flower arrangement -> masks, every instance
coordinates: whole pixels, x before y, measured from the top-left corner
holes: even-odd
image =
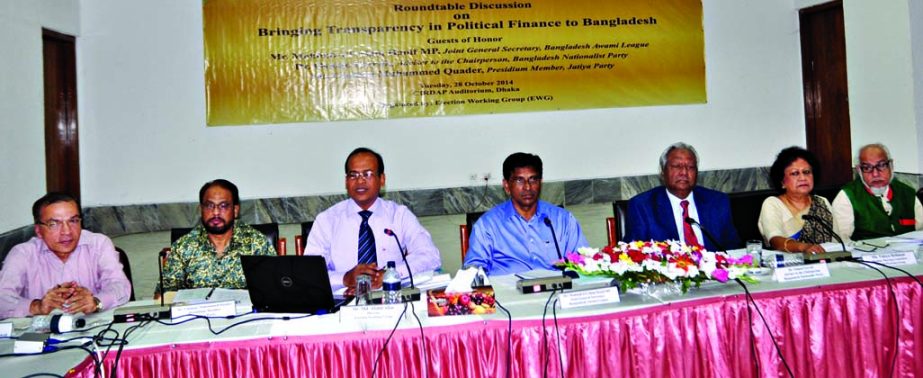
[[[554,265],[578,272],[580,275],[613,277],[618,280],[623,291],[645,284],[679,283],[684,294],[692,286],[699,287],[703,281],[712,280],[724,282],[738,278],[747,282],[757,282],[754,278],[746,274],[753,264],[752,256],[746,254],[740,258],[734,258],[723,252],[710,252],[698,246],[689,246],[677,241],[635,241],[630,243],[620,242],[616,245],[603,248],[580,248],[575,252],[568,252],[563,260],[556,261]]]

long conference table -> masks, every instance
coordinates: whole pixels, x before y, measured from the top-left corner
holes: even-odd
[[[375,360],[399,318],[356,320],[341,313],[303,317],[293,314],[285,321],[282,314],[250,314],[234,319],[213,319],[210,326],[216,331],[243,320],[268,317],[277,319],[253,320],[215,336],[203,318],[172,326],[152,323],[133,330],[115,368],[121,377],[370,377],[437,377],[785,377],[791,372],[795,377],[923,377],[923,288],[901,272],[881,268],[890,279],[886,280],[879,272],[851,262],[829,263],[830,278],[781,283],[763,275],[760,283],[748,285],[757,306],[751,306],[739,284],[710,283],[684,294],[658,298],[622,293],[621,302],[573,309],[548,308],[543,320],[549,293],[521,294],[515,289],[515,277],[493,277],[497,300],[513,314],[511,324],[505,314],[427,317],[425,300],[415,304],[401,320],[375,368]],[[21,376],[44,372],[79,377],[94,377],[94,362],[81,350],[68,350],[46,355],[3,358],[0,376]],[[107,374],[115,362],[114,350],[101,359]],[[900,267],[918,277],[923,276],[923,264]],[[121,331],[136,324],[127,323],[112,327]],[[422,330],[411,314],[414,309],[422,323]]]

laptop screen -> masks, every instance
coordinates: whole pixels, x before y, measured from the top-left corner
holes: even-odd
[[[261,312],[302,313],[323,314],[337,311],[335,305],[324,258],[320,256],[241,256],[241,261],[250,297],[254,310]]]

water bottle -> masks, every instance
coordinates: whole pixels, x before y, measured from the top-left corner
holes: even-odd
[[[384,295],[383,304],[395,304],[402,303],[401,296],[401,279],[396,269],[396,265],[394,261],[389,261],[385,270],[383,280],[383,287]]]

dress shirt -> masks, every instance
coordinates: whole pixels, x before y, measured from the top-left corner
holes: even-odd
[[[531,219],[526,220],[516,211],[510,199],[485,213],[474,225],[464,263],[465,266],[480,266],[490,275],[499,275],[510,274],[537,269],[553,269],[552,263],[558,260],[558,254],[550,228],[543,221],[547,216],[552,222],[562,254],[575,251],[580,247],[587,247],[588,243],[576,218],[566,210],[544,201],[538,201],[536,212]]]
[[[683,210],[681,204],[682,200],[687,200],[689,202],[688,209],[688,216],[698,222],[699,218],[693,191],[685,199],[681,199],[667,191],[666,193],[673,211],[674,222],[676,225],[678,234],[682,242],[687,244],[689,243],[685,240],[684,231],[685,220],[683,217]],[[695,225],[690,225],[700,245],[704,246],[704,238],[700,227]]]
[[[32,300],[41,300],[48,291],[60,284],[73,281],[92,292],[95,297],[99,299],[104,310],[126,303],[130,297],[131,285],[124,273],[117,253],[111,240],[104,235],[82,230],[76,248],[64,262],[48,248],[44,241],[37,237],[13,247],[5,261],[0,276],[0,318],[29,316]]]
[[[439,251],[433,242],[430,234],[407,207],[379,197],[368,210],[373,212],[368,221],[374,235],[378,266],[383,269],[389,261],[394,261],[402,277],[409,276],[402,261],[401,254],[394,237],[385,234],[385,228],[391,229],[399,239],[407,254],[406,259],[413,273],[435,270],[441,266],[441,259]],[[358,235],[362,218],[359,214],[362,209],[351,199],[345,199],[317,215],[305,246],[305,254],[322,256],[326,260],[331,286],[335,290],[343,287],[343,276],[358,264]]]
[[[243,289],[247,287],[241,263],[240,256],[249,255],[277,256],[274,248],[263,233],[237,220],[234,225],[230,242],[222,256],[218,257],[214,245],[208,238],[208,234],[204,227],[200,224],[174,242],[163,269],[164,287],[169,291],[198,288],[216,288]]]

